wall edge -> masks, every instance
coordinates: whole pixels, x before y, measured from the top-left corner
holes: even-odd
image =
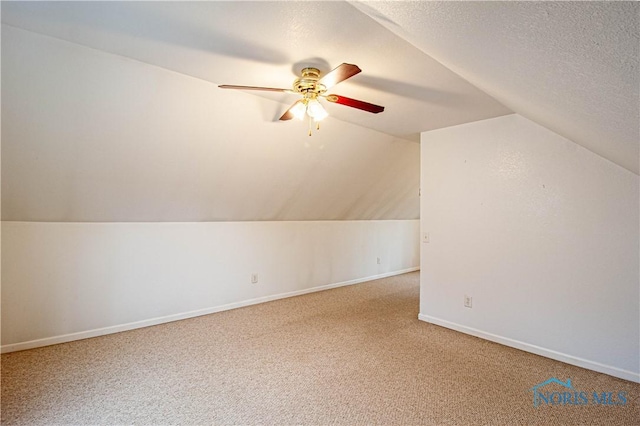
[[[0,353],[8,353],[31,349],[107,335],[167,323],[249,306],[325,290],[372,281],[378,279],[399,275],[420,270],[419,266],[405,269],[324,285],[272,295],[249,299],[242,301],[159,317],[128,323],[44,338],[34,340],[3,345],[0,348]]]
[[[630,371],[592,361],[531,344],[490,333],[438,318],[423,314],[419,314],[418,319],[422,321],[443,327],[507,346],[576,366],[633,382],[640,383],[640,374]]]

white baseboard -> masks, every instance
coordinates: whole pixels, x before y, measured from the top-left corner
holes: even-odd
[[[68,342],[131,330],[195,317],[272,301],[301,295],[365,282],[411,272],[418,271],[420,267],[413,267],[407,269],[336,283],[299,290],[251,299],[223,305],[139,321],[135,322],[101,328],[17,343],[0,346],[0,353],[6,353],[30,349]]]
[[[527,343],[500,336],[469,327],[426,315],[420,314],[417,319],[430,323],[501,344],[528,352],[584,368],[638,383],[640,383],[640,374],[630,371],[569,355]]]

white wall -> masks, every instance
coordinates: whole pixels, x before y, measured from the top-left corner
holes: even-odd
[[[418,220],[389,221],[227,222],[189,223],[52,223],[2,222],[2,352],[17,350],[129,329],[303,293],[328,286],[349,284],[417,269],[419,263]],[[251,273],[258,273],[259,283],[251,284]]]
[[[329,286],[357,282],[418,267],[419,144],[331,118],[309,138],[307,123],[276,120],[294,101],[285,93],[280,102],[237,91],[220,90],[215,84],[142,62],[2,24],[2,39],[2,332],[3,352],[123,330],[249,304]],[[250,284],[250,274],[259,273],[259,285]]]
[[[330,118],[309,138],[307,123],[276,120],[293,101],[284,93],[282,103],[241,92],[218,89],[216,84],[141,62],[2,24],[2,32],[2,339],[3,351],[28,348],[187,317],[309,291],[318,287],[353,283],[418,267],[419,144]],[[259,273],[259,284],[250,284],[251,273]]]
[[[639,210],[639,180],[638,176],[582,148],[570,141],[518,115],[503,117],[422,133],[421,231],[429,233],[430,242],[421,244],[421,319],[560,360],[631,380],[640,381]],[[472,309],[462,306],[465,293],[473,298]]]

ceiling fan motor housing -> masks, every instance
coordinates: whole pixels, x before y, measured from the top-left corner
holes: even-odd
[[[301,72],[301,78],[296,79],[293,85],[293,89],[297,92],[302,94],[306,97],[316,97],[326,91],[326,89],[324,85],[317,83],[320,79],[320,72],[317,68],[309,67],[303,69]]]

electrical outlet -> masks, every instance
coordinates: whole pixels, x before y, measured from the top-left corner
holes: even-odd
[[[381,260],[380,257],[377,257],[377,264],[381,264]]]
[[[251,275],[251,283],[255,284],[258,283],[258,274],[254,274],[256,273],[252,274]]]
[[[464,295],[464,306],[468,308],[472,308],[472,297],[467,295]]]

